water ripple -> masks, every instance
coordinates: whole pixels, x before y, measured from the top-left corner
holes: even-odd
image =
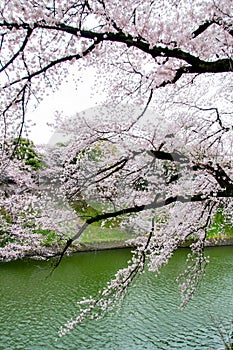
[[[48,274],[48,264],[43,262],[31,263],[23,261],[0,265],[0,284],[1,288],[0,315],[1,330],[0,335],[0,350],[52,350],[56,349],[81,350],[155,350],[159,349],[166,350],[174,349],[191,350],[216,350],[222,347],[222,343],[218,329],[219,325],[227,333],[232,318],[233,302],[232,297],[233,283],[231,271],[233,272],[233,249],[216,248],[209,251],[212,264],[208,267],[207,276],[195,297],[183,312],[179,308],[180,298],[175,280],[185,261],[185,250],[179,251],[169,266],[167,266],[159,277],[155,277],[153,273],[146,273],[137,280],[135,287],[131,288],[128,296],[117,312],[97,321],[88,321],[78,327],[70,334],[55,341],[59,327],[71,318],[76,316],[77,311],[76,302],[84,296],[95,295],[98,291],[116,271],[118,267],[123,267],[129,257],[129,251],[102,252],[95,254],[82,254],[67,258],[51,278],[45,278]]]

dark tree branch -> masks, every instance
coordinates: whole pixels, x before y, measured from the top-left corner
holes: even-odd
[[[23,77],[14,81],[3,87],[3,89],[8,88],[6,87],[11,86],[25,80],[31,81],[31,79],[41,74],[45,73],[51,68],[61,63],[70,61],[74,59],[78,60],[86,56],[87,55],[96,48],[97,42],[95,42],[95,43],[89,46],[81,55],[79,54],[71,55],[59,58],[59,59],[52,61],[46,66],[42,67],[41,69],[34,72],[29,75]]]
[[[125,44],[129,47],[135,47],[146,53],[150,54],[153,58],[160,57],[167,57],[179,59],[184,61],[190,65],[179,69],[179,75],[182,75],[184,73],[216,73],[227,72],[232,71],[232,60],[228,58],[226,59],[219,59],[215,61],[205,61],[193,55],[178,48],[171,49],[167,47],[154,46],[152,49],[149,44],[139,39],[135,40],[131,35],[127,35],[122,32],[114,33],[101,33],[89,31],[81,30],[80,33],[81,37],[94,40],[96,38],[100,41],[106,41],[119,42]],[[79,34],[76,28],[67,26],[61,23],[59,29],[74,35]],[[51,28],[59,30],[57,27],[47,27],[48,29]]]
[[[105,213],[97,215],[86,220],[85,224],[81,228],[78,233],[68,240],[65,247],[61,253],[59,259],[54,266],[54,270],[59,265],[65,253],[75,240],[78,239],[87,227],[87,226],[99,221],[105,220],[123,215],[137,213],[151,209],[155,209],[163,207],[176,202],[182,203],[199,202],[208,201],[210,197],[221,198],[233,197],[233,184],[231,190],[227,189],[214,193],[212,192],[208,194],[201,194],[186,196],[181,196],[177,195],[177,196],[170,197],[164,200],[158,200],[160,196],[156,195],[155,199],[150,203],[144,205],[136,206],[131,207],[112,212]]]
[[[219,18],[215,17],[213,19],[209,20],[206,21],[199,26],[192,34],[192,38],[195,38],[201,34],[205,31],[213,24],[215,24],[221,27],[225,31],[227,31],[229,35],[233,36],[233,28],[232,24],[228,24],[224,23],[223,19],[218,17]]]
[[[51,273],[58,267],[68,248],[70,247],[74,240],[78,239],[85,230],[89,224],[86,222],[80,229],[76,235],[75,235],[71,238],[67,240],[66,245],[63,250],[60,254],[55,254],[58,255],[59,255],[59,259],[57,261],[54,265],[53,269],[52,269]]]
[[[174,79],[166,83],[175,83],[183,73],[219,73],[232,71],[232,64],[233,62],[231,58],[226,58],[210,61],[201,60],[200,58],[178,48],[171,48],[159,46],[155,46],[151,48],[150,44],[140,38],[135,38],[128,34],[127,35],[120,31],[116,33],[101,33],[89,30],[80,30],[76,27],[70,26],[63,23],[60,23],[56,25],[48,25],[42,21],[33,24],[33,29],[40,28],[49,30],[62,31],[75,36],[84,38],[94,40],[95,44],[106,41],[117,42],[127,45],[127,47],[134,47],[152,56],[153,58],[160,57],[174,58],[185,62],[189,65],[178,69]],[[26,23],[19,24],[17,23],[9,23],[5,21],[0,23],[0,27],[5,27],[9,29],[14,28],[18,29],[22,28],[27,29],[31,28],[32,26]],[[61,58],[51,63],[51,66],[75,58],[79,58],[79,55],[74,55]],[[36,75],[42,73],[44,70],[37,72]]]
[[[19,50],[15,53],[9,61],[4,65],[2,67],[0,70],[0,73],[6,69],[19,55],[19,54],[23,52],[33,31],[31,28],[28,28],[27,31],[27,33],[24,40],[22,45]]]
[[[199,169],[201,170],[206,169],[216,180],[222,189],[226,191],[227,192],[229,196],[233,196],[233,181],[227,174],[223,168],[218,164],[214,164],[214,165],[210,162],[206,164],[197,164],[193,166],[193,170],[197,170]]]
[[[166,160],[174,162],[174,161],[177,162],[184,164],[189,163],[189,159],[187,157],[180,153],[174,152],[167,152],[159,150],[152,150],[147,153],[158,159],[165,160]]]
[[[27,85],[25,85],[23,90],[22,93],[22,99],[21,103],[22,107],[21,106],[22,112],[22,119],[21,123],[20,128],[16,142],[11,155],[9,158],[10,159],[14,159],[15,153],[19,145],[21,137],[22,137],[23,129],[25,121],[25,107],[26,101],[25,103],[26,95]]]
[[[98,171],[97,174],[98,175],[102,174],[110,170],[111,170],[110,172],[105,175],[101,178],[95,181],[95,183],[98,183],[105,179],[109,177],[116,172],[122,169],[128,161],[130,159],[125,158],[117,162],[110,166],[105,168]]]
[[[137,118],[132,122],[128,128],[123,131],[129,131],[143,116],[146,112],[149,106],[152,99],[154,90],[152,88],[150,91],[150,94],[147,101],[146,105],[143,110]]]
[[[192,34],[192,38],[195,38],[201,34],[208,28],[213,24],[217,22],[214,19],[209,21],[208,20],[199,26]]]

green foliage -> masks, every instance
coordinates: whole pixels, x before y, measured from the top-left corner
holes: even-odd
[[[39,234],[43,236],[42,242],[42,246],[46,246],[46,247],[58,245],[56,244],[60,243],[60,244],[64,243],[64,240],[61,239],[56,232],[56,231],[51,230],[47,229],[36,229],[38,230],[34,230],[33,233]]]
[[[98,215],[102,213],[101,210],[99,210],[88,204],[85,200],[80,197],[80,198],[81,199],[77,200],[71,204],[72,206],[79,215],[81,218],[85,219]],[[100,222],[99,224],[98,222],[93,224],[95,226],[100,226]]]
[[[128,232],[124,230],[120,229],[120,224],[123,218],[119,217],[115,217],[117,218],[112,218],[107,220],[94,223],[86,229],[83,233],[81,237],[81,242],[84,243],[106,242],[115,241],[119,241],[124,242],[128,239],[132,238],[132,233]],[[81,218],[85,219],[102,214],[105,207],[100,202],[88,203],[80,197],[80,199],[72,203],[72,205],[75,210]]]
[[[85,151],[88,159],[89,161],[93,161],[97,162],[100,161],[103,155],[103,152],[100,145],[96,145],[90,148],[87,148]]]
[[[11,224],[12,222],[12,217],[9,211],[8,211],[4,208],[0,208],[0,216],[6,223]]]
[[[142,177],[140,177],[134,181],[133,186],[136,191],[148,191],[148,189],[149,183],[147,179]]]
[[[45,234],[45,237],[42,242],[42,245],[45,246],[51,246],[57,244],[59,240],[57,235],[56,232],[52,232],[52,230],[49,234],[48,232],[46,236]]]
[[[101,149],[101,145],[93,145],[92,147],[90,146],[78,152],[76,156],[72,159],[70,160],[70,164],[77,164],[78,161],[85,158],[86,160],[95,162],[99,162],[103,156],[103,150]]]
[[[225,216],[221,207],[216,213],[212,224],[209,230],[207,235],[207,239],[220,238],[233,238],[233,224],[229,222],[228,221]]]
[[[4,247],[5,245],[9,243],[13,243],[14,241],[13,237],[7,232],[2,230],[0,230],[0,247]]]
[[[80,196],[80,199],[75,201],[71,204],[72,206],[82,219],[87,219],[99,215],[103,214],[104,210],[104,209],[108,209],[108,205],[105,205],[99,202],[87,203],[83,198],[82,200]],[[118,217],[114,218],[114,217],[107,220],[101,222],[101,221],[93,223],[92,226],[99,227],[103,227],[111,229],[112,228],[119,228],[119,226],[122,221],[122,217]]]
[[[20,160],[24,160],[25,164],[26,165],[27,165],[34,170],[37,170],[42,167],[43,163],[42,162],[42,156],[37,154],[34,143],[32,141],[25,138],[18,138],[20,139],[16,139],[12,142],[15,147],[14,152],[14,157]]]

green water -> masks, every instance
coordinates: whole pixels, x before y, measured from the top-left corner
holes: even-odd
[[[82,350],[86,349],[97,350],[109,349],[113,350],[176,349],[220,349],[224,347],[220,335],[219,326],[225,337],[229,333],[233,316],[233,247],[208,248],[207,253],[210,257],[210,263],[207,270],[207,274],[195,297],[183,312],[179,309],[180,297],[175,279],[184,266],[187,249],[180,249],[175,255],[169,265],[164,268],[163,272],[158,278],[147,272],[137,280],[124,303],[114,314],[106,316],[99,321],[89,321],[78,327],[70,334],[62,338],[56,339],[59,327],[77,314],[76,302],[84,296],[95,295],[98,291],[119,268],[124,267],[130,256],[130,250],[119,250],[90,253],[81,253],[64,259],[60,266],[51,277],[47,278],[50,268],[50,263],[27,260],[0,264],[0,350],[30,350],[49,349]]]

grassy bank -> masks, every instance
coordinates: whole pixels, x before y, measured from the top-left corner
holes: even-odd
[[[113,247],[124,246],[126,241],[135,237],[136,233],[131,232],[123,230],[119,227],[119,222],[110,221],[101,226],[101,223],[96,223],[88,227],[82,234],[79,240],[74,243],[79,243],[85,250],[87,246],[88,247],[95,247],[98,249],[102,247]],[[224,217],[221,212],[217,212],[215,216],[213,223],[209,229],[206,239],[208,245],[222,244],[233,241],[233,224],[226,224]],[[55,233],[50,233],[48,232],[45,236],[46,245],[49,246],[57,242],[57,237]],[[190,237],[184,245],[187,246],[195,240],[195,237]],[[65,245],[65,240],[59,241],[59,245]],[[93,210],[89,208],[88,211]],[[91,214],[88,212],[89,216]]]
[[[125,242],[125,241],[134,237],[131,233],[124,231],[122,231],[118,228],[112,228],[112,229],[104,227],[93,226],[89,226],[83,233],[80,239],[80,242],[86,244],[93,243],[98,242],[96,243],[103,242],[120,241]]]

